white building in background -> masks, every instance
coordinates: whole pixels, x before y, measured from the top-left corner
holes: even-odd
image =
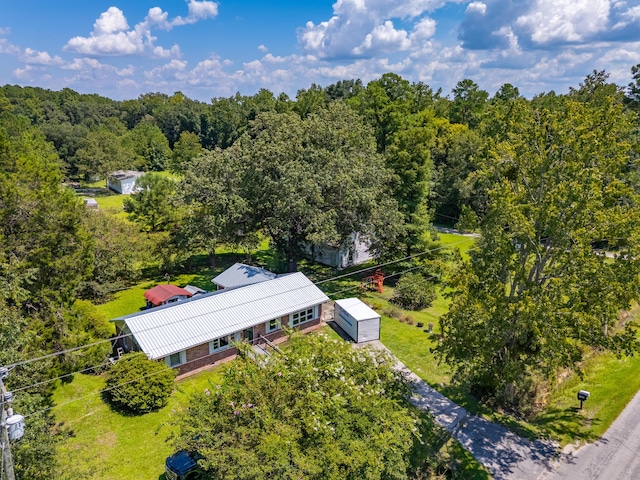
[[[138,178],[139,178],[145,174],[145,172],[126,170],[128,171],[118,170],[108,176],[108,185],[109,189],[122,194],[128,194],[135,193],[135,184]]]
[[[318,244],[314,245],[309,245],[305,248],[307,256],[316,262],[338,269],[342,269],[367,262],[376,257],[369,251],[370,243],[366,241],[361,240],[359,233],[353,233],[346,242],[341,245]]]

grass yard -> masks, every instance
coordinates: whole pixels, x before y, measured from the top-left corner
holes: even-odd
[[[166,279],[160,278],[155,280],[147,280],[127,289],[114,293],[114,299],[106,303],[97,306],[96,308],[109,319],[137,312],[141,310],[145,305],[144,292],[149,289],[161,283],[166,283]],[[222,270],[219,268],[206,267],[199,269],[196,273],[176,275],[170,278],[170,283],[183,287],[189,284],[196,286],[208,291],[212,290],[214,286],[210,280]]]
[[[471,247],[475,242],[475,238],[473,237],[456,234],[446,233],[438,233],[438,236],[442,245],[451,246],[457,248],[460,252],[463,258],[468,258],[468,252]]]
[[[125,415],[111,409],[98,392],[105,387],[105,377],[79,374],[75,375],[71,382],[60,383],[55,391],[53,399],[57,406],[53,411],[57,424],[57,428],[63,435],[64,440],[59,444],[58,453],[61,468],[56,477],[64,480],[116,478],[120,480],[136,479],[163,479],[164,459],[173,452],[168,439],[172,436],[171,416],[173,411],[186,404],[189,394],[193,392],[203,390],[220,381],[225,366],[220,366],[213,369],[179,381],[167,406],[160,410],[142,415]],[[450,440],[442,446],[440,453],[448,463],[455,466],[459,478],[474,480],[488,480],[490,477],[484,468],[474,459],[455,440]],[[341,338],[329,327],[323,327],[321,331],[336,339]]]
[[[590,442],[602,436],[606,430],[640,389],[640,356],[618,359],[613,354],[597,354],[584,362],[582,380],[577,374],[573,374],[562,383],[558,390],[554,392],[546,409],[531,422],[533,426],[559,440],[562,444]],[[584,404],[583,410],[579,410],[579,402],[576,398],[578,390],[587,390],[592,394]]]
[[[221,366],[179,381],[168,405],[159,411],[137,416],[125,416],[112,410],[97,392],[105,387],[104,377],[76,374],[71,382],[61,384],[55,391],[53,399],[57,406],[53,411],[59,429],[65,436],[58,449],[58,458],[62,469],[55,478],[66,479],[117,479],[122,480],[157,479],[164,473],[164,460],[173,451],[167,440],[173,430],[170,425],[172,409],[184,404],[190,392],[202,390],[219,381],[221,374]]]
[[[437,318],[448,310],[448,303],[440,294],[431,308],[418,312],[409,312],[390,305],[388,301],[392,294],[392,288],[385,286],[385,294],[371,293],[360,297],[381,314],[381,341],[404,363],[425,381],[450,398],[473,413],[503,424],[518,433],[529,438],[542,437],[555,439],[562,444],[590,442],[602,436],[606,430],[640,389],[640,356],[618,359],[613,354],[595,354],[584,362],[582,379],[576,374],[567,377],[550,398],[547,407],[532,420],[528,422],[491,409],[481,404],[464,390],[450,384],[450,371],[446,365],[438,363],[431,350],[436,345],[432,335],[423,332],[429,322],[434,323],[434,334],[440,333]],[[576,395],[580,389],[591,391],[591,396],[584,404],[583,410],[579,410]],[[411,317],[414,323],[424,322],[423,329],[391,317],[389,313],[402,317]]]

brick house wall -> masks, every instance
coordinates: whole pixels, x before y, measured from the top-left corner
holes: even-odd
[[[225,349],[209,354],[209,342],[187,349],[186,352],[185,364],[176,367],[180,376],[192,371],[217,363],[224,359],[236,356],[238,352],[237,348],[230,346]],[[253,327],[253,333],[254,343],[258,343],[257,341],[260,335],[266,338],[273,343],[281,343],[286,335],[283,329],[279,329],[269,333],[266,332],[266,323],[261,323]],[[296,329],[304,333],[314,329],[321,323],[322,315],[322,304],[317,306],[317,317],[300,325]],[[281,326],[289,326],[289,315],[285,315],[281,317]],[[164,357],[161,361],[165,361]]]

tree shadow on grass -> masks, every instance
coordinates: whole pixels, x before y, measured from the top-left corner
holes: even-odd
[[[593,433],[593,428],[587,428],[600,424],[601,420],[597,418],[587,419],[580,414],[580,409],[576,406],[563,409],[557,408],[548,409],[535,417],[530,423],[545,432],[548,436],[560,438],[568,438],[574,441],[580,441],[588,443],[592,442],[600,438]]]
[[[525,420],[506,413],[499,412],[483,403],[471,394],[467,389],[459,385],[451,384],[444,386],[434,386],[434,388],[471,413],[478,416],[484,416],[504,426],[513,432],[529,440],[534,440],[540,437],[540,433],[536,427],[532,426]]]
[[[125,417],[139,417],[143,416],[148,413],[154,412],[159,410],[163,407],[144,412],[137,412],[127,408],[119,405],[111,400],[111,396],[109,395],[109,391],[102,391],[100,394],[101,399],[109,408],[112,412]]]

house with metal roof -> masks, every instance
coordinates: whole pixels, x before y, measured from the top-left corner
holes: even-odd
[[[125,351],[142,350],[149,359],[165,361],[170,367],[179,369],[180,375],[237,354],[232,342],[244,340],[253,344],[261,342],[272,342],[284,336],[283,326],[309,331],[321,322],[323,304],[329,301],[328,297],[303,274],[298,272],[257,283],[195,296],[190,299],[114,319],[117,335],[117,345]]]
[[[276,278],[276,274],[261,268],[240,263],[235,263],[235,264],[211,280],[216,285],[218,289],[233,288],[258,283]]]
[[[189,298],[193,295],[189,290],[170,284],[159,284],[144,292],[144,297],[147,302],[147,308],[151,308],[180,301]]]

